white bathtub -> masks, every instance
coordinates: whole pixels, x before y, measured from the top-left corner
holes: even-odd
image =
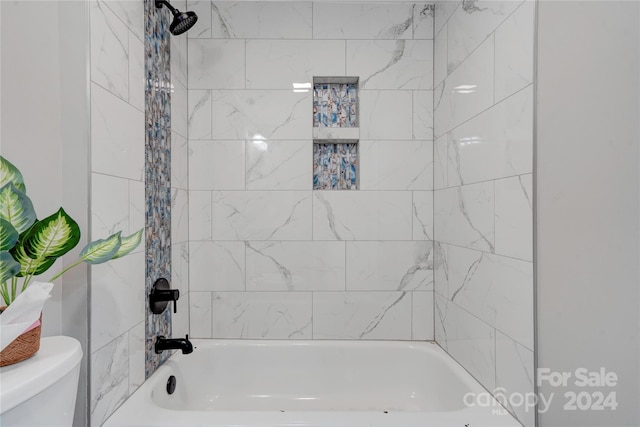
[[[106,422],[104,427],[139,426],[241,426],[264,427],[269,426],[434,427],[515,427],[521,425],[497,405],[467,407],[462,397],[467,393],[487,393],[480,385],[436,344],[407,342],[193,340],[195,351],[189,355],[176,354],[155,372]],[[166,390],[167,380],[172,374],[177,379],[175,392],[169,396]]]

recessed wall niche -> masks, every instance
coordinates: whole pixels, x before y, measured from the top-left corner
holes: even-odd
[[[313,190],[354,190],[358,188],[358,173],[359,169],[358,160],[358,147],[357,140],[328,141],[324,140],[314,140],[313,151],[313,165],[314,169],[313,178]]]
[[[359,121],[358,86],[358,77],[313,77],[313,134],[314,138],[313,155],[313,190],[351,190],[358,189],[359,164],[358,159]]]

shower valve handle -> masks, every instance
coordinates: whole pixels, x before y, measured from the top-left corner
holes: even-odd
[[[173,300],[174,313],[177,313],[177,301],[180,295],[178,289],[171,289],[168,280],[164,278],[159,278],[154,284],[150,294],[149,295],[149,303],[152,313],[156,314],[160,314],[164,312],[169,302]]]

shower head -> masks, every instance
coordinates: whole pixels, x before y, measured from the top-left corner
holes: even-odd
[[[174,35],[179,35],[189,30],[196,23],[198,18],[195,12],[192,11],[182,12],[171,6],[168,1],[164,0],[155,0],[155,6],[160,9],[164,4],[169,8],[172,13],[174,17],[173,21],[170,25],[170,32]]]

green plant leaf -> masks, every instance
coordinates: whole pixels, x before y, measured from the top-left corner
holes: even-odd
[[[9,222],[5,220],[0,218],[0,250],[5,251],[13,248],[18,240],[19,234],[15,228]]]
[[[32,226],[21,240],[26,254],[30,258],[37,260],[48,258],[57,258],[63,255],[75,247],[80,239],[80,230],[78,225],[61,207],[57,212],[43,219],[38,221]]]
[[[26,188],[21,172],[10,162],[7,159],[0,155],[0,187],[1,187],[8,183],[12,183],[16,188],[25,193],[26,193]]]
[[[31,201],[25,193],[16,188],[10,181],[0,188],[0,217],[10,223],[20,234],[28,228],[36,221],[36,215]]]
[[[15,276],[20,272],[21,266],[11,255],[8,251],[0,251],[0,283],[3,283],[8,280]]]
[[[117,232],[106,239],[102,239],[91,242],[81,250],[80,258],[90,264],[98,264],[106,262],[112,259],[113,257],[118,251],[121,245],[121,232]]]
[[[117,252],[111,259],[115,259],[120,258],[127,255],[135,249],[141,242],[144,229],[140,229],[139,231],[129,236],[121,238],[121,245]]]
[[[17,276],[20,277],[24,277],[30,275],[37,275],[41,274],[50,268],[55,262],[57,258],[45,258],[37,260],[32,259],[27,255],[20,241],[19,244],[13,248],[10,252],[13,257],[20,265],[20,270]]]

